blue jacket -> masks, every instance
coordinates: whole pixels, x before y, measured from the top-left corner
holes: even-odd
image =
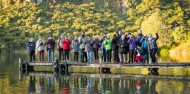
[[[36,44],[35,42],[27,42],[26,46],[28,47],[28,50],[35,50]]]
[[[72,43],[72,47],[74,52],[78,52],[79,50],[79,46],[80,44],[78,40],[73,40]]]
[[[128,41],[129,45],[129,49],[135,49],[137,47],[138,39],[136,38],[130,38]]]
[[[146,37],[147,38],[143,37],[142,37],[141,41],[140,39],[141,47],[144,49],[148,49],[149,45],[148,47],[148,38]]]

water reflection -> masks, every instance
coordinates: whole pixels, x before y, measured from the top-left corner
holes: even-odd
[[[28,72],[20,73],[18,66],[18,58],[22,57],[25,61],[29,59],[27,55],[27,53],[18,53],[14,54],[6,53],[2,53],[0,59],[0,94],[13,94],[13,92],[16,94],[72,94],[113,94],[154,94],[190,94],[190,84],[189,69],[175,69],[177,68],[171,69],[159,69],[160,76],[145,75],[127,75],[129,74],[124,75],[100,74],[62,74],[50,72],[33,72],[27,73]],[[161,76],[162,75],[174,75],[172,76]]]
[[[180,82],[186,81],[190,84],[190,79],[188,76],[186,79],[174,77],[156,76],[151,76],[145,75],[147,76],[139,75],[121,75],[101,74],[71,74],[63,75],[52,73],[44,73],[44,75],[41,71],[40,74],[36,73],[27,74],[22,76],[25,79],[29,79],[28,88],[28,93],[31,94],[39,94],[44,93],[57,94],[165,94],[161,91],[164,91],[168,93],[166,94],[173,94],[172,92],[176,90],[173,88],[169,88],[169,87],[165,89],[161,88],[165,85],[161,85],[164,84],[169,80],[174,83],[177,81]],[[190,91],[182,92],[183,90],[187,90],[189,84],[184,84],[186,87],[181,86],[181,90],[177,91],[180,94],[189,94],[190,92]],[[169,82],[166,86],[166,87],[170,85]],[[158,84],[159,81],[159,86]]]

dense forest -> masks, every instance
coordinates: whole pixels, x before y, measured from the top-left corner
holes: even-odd
[[[100,35],[104,33],[110,33],[112,37],[117,31],[121,30],[125,33],[126,32],[131,32],[137,34],[138,29],[142,29],[144,34],[153,34],[158,31],[160,38],[158,41],[159,47],[174,48],[185,43],[189,42],[190,38],[190,18],[190,10],[189,3],[190,5],[190,0],[0,0],[0,48],[2,49],[6,48],[17,49],[23,47],[25,47],[25,43],[28,41],[29,37],[34,37],[36,40],[40,34],[45,38],[43,39],[48,38],[49,34],[53,34],[56,40],[62,32],[69,35],[79,35],[84,31],[88,35]]]

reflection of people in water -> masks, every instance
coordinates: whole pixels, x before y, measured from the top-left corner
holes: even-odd
[[[78,94],[79,92],[78,86],[79,88],[78,82],[78,78],[74,78],[74,87],[72,91],[72,94]]]
[[[110,94],[112,90],[111,78],[106,78],[105,80],[104,78],[104,83],[101,84],[105,84],[104,90],[105,88],[104,92],[106,92],[103,94],[107,93]]]
[[[149,86],[149,90],[148,94],[157,94],[159,93],[155,90],[157,89],[155,88],[158,81],[159,80],[154,79],[150,79],[148,80]]]
[[[81,77],[80,80],[80,93],[84,93],[85,91],[85,89],[87,85],[87,78],[85,77]]]
[[[36,92],[35,83],[35,76],[30,76],[29,87],[29,93],[35,93]]]
[[[137,89],[136,93],[139,94],[141,93],[141,89],[140,91],[141,87],[141,81],[139,80],[138,79],[135,83],[136,89]]]
[[[102,92],[100,93],[105,94],[106,92],[106,87],[105,83],[106,85],[105,80],[104,78],[100,78],[100,83],[102,87],[101,88]]]
[[[63,82],[63,86],[62,93],[65,94],[70,94],[69,91],[69,78],[68,80],[65,76]]]
[[[87,85],[85,94],[91,94],[92,92],[91,93],[92,89],[92,78],[87,78]]]
[[[36,84],[36,93],[39,94],[43,93],[44,87],[44,77],[40,77],[39,76],[38,81]]]
[[[50,78],[52,77],[48,77],[48,93],[54,93],[54,77]]]

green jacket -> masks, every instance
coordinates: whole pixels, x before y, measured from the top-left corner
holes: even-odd
[[[107,50],[111,50],[112,48],[112,40],[110,39],[108,39],[104,41],[105,49]]]

